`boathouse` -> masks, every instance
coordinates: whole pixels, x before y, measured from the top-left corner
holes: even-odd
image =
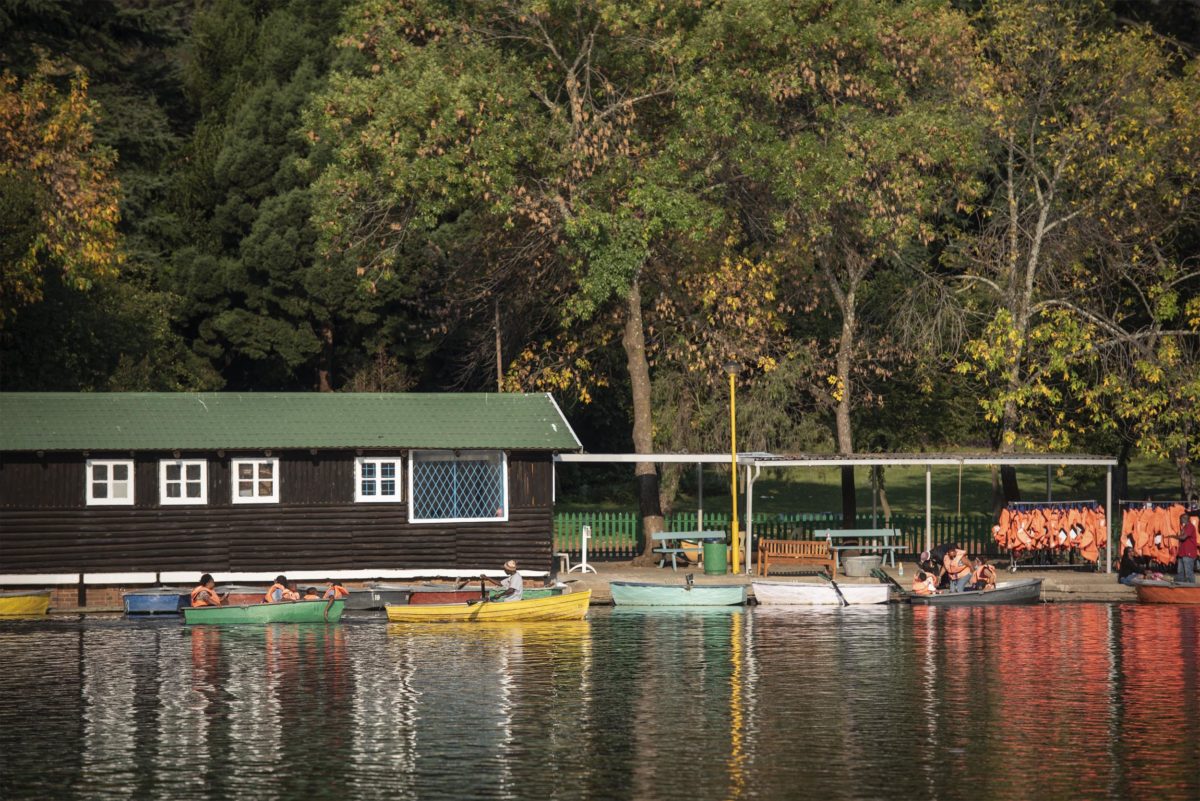
[[[553,454],[581,449],[580,442],[549,394],[293,393],[0,393],[0,585],[36,576],[48,583],[115,583],[203,571],[248,577],[288,570],[355,576],[389,575],[387,571],[495,568],[509,557],[540,571],[552,567]]]

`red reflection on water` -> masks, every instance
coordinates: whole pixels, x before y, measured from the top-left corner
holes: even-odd
[[[1020,607],[913,608],[914,639],[926,689],[927,735],[940,770],[957,776],[973,776],[981,793],[1011,798],[1060,797],[1092,798],[1106,795],[1112,776],[1111,762],[1106,758],[1110,699],[1109,608],[1100,604]],[[1056,787],[1048,776],[1071,776]]]
[[[1200,762],[1200,667],[1200,608],[1145,605],[1129,605],[1120,608],[1120,635],[1123,655],[1120,674],[1122,705],[1122,761],[1130,793],[1133,797],[1162,798],[1174,791],[1196,792]]]

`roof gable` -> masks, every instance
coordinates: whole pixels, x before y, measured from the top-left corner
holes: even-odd
[[[284,449],[393,448],[501,449],[571,451],[582,447],[551,395],[545,394],[436,393],[0,393],[0,451]]]

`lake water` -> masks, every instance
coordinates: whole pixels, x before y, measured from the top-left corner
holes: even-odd
[[[888,607],[818,610],[774,608],[696,612],[593,609],[585,622],[556,624],[404,626],[353,620],[332,626],[186,628],[174,620],[131,621],[99,617],[0,622],[0,798],[269,799],[732,799],[1198,799],[1200,791],[1200,608],[1063,604],[1026,607],[959,609]]]

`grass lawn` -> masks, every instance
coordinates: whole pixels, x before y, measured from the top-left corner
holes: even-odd
[[[755,483],[754,512],[840,512],[840,470],[838,468],[789,468],[763,471]],[[560,511],[627,510],[636,508],[631,465],[627,484],[613,468],[583,465],[572,475],[560,468],[556,509]],[[991,473],[987,467],[967,467],[962,470],[960,507],[958,468],[934,466],[932,473],[932,497],[934,513],[989,513],[991,509]],[[1175,499],[1179,497],[1179,479],[1172,463],[1165,461],[1139,459],[1131,463],[1129,471],[1130,494],[1135,498]],[[1103,468],[1057,467],[1052,470],[1051,494],[1053,500],[1105,500],[1105,472]],[[923,514],[925,493],[923,466],[900,466],[888,468],[885,477],[889,502],[895,514]],[[705,466],[704,508],[708,511],[728,511],[730,507],[728,468]],[[1023,501],[1046,501],[1046,468],[1028,467],[1017,469]],[[870,515],[872,506],[869,469],[856,469],[859,516]],[[695,467],[686,472],[675,510],[696,509]],[[602,471],[603,480],[584,471]]]

